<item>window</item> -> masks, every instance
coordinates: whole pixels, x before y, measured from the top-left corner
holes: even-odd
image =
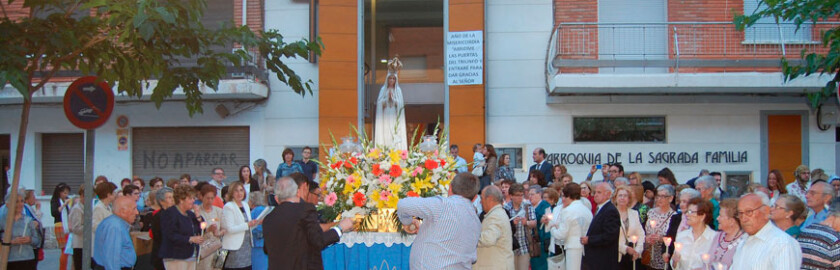
[[[658,117],[575,117],[573,120],[573,134],[575,142],[665,142],[666,136],[665,116]]]
[[[510,155],[510,168],[515,169],[523,169],[523,147],[496,147],[496,152],[498,157],[500,157],[504,154]]]
[[[744,30],[745,34],[744,43],[751,44],[781,44],[782,38],[786,44],[797,43],[812,43],[811,25],[807,23],[803,23],[798,31],[792,21],[788,21],[780,20],[778,25],[774,18],[766,17],[757,20],[755,25]],[[744,14],[752,14],[759,10],[763,10],[767,7],[763,4],[759,5],[759,0],[744,0]]]
[[[52,192],[55,187],[62,182],[68,184],[73,190],[77,190],[83,184],[84,174],[84,134],[80,133],[50,133],[41,135],[41,189],[47,192]]]
[[[747,189],[750,183],[752,183],[752,172],[748,171],[732,171],[728,172],[724,172],[723,176],[726,180],[721,183],[725,191],[729,193],[730,197],[738,198],[743,194],[747,192]]]

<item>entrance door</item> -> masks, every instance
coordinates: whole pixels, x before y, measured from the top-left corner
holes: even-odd
[[[797,166],[804,164],[803,155],[803,115],[767,115],[767,136],[768,166],[769,170],[777,169],[780,170],[786,183],[791,183],[794,179],[794,171]],[[768,172],[762,172],[765,176]]]

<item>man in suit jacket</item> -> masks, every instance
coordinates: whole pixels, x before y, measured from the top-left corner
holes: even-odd
[[[338,241],[342,233],[352,229],[352,220],[344,219],[335,227],[326,231],[321,230],[315,207],[308,203],[301,203],[297,193],[297,186],[292,178],[286,177],[281,177],[275,186],[275,195],[279,204],[264,218],[263,227],[272,229],[264,231],[265,244],[264,249],[269,258],[269,269],[275,270],[282,269],[323,269],[322,264],[314,265],[310,257],[314,256],[312,252],[319,252],[327,246]]]
[[[613,192],[613,189],[608,182],[600,182],[595,185],[595,190],[594,199],[597,205],[597,211],[590,225],[586,236],[581,238],[581,242],[584,246],[584,269],[599,270],[605,270],[618,269],[618,241],[620,226],[621,226],[620,215],[617,209],[609,200]]]
[[[481,232],[478,244],[477,253],[477,262],[471,267],[474,269],[499,269],[514,270],[514,255],[511,248],[512,244],[512,232],[508,215],[505,211],[501,204],[505,199],[498,187],[492,185],[484,188],[482,195],[481,204],[485,214],[481,224]]]
[[[544,149],[539,147],[534,150],[533,155],[533,159],[536,164],[530,167],[529,172],[536,170],[542,172],[548,184],[552,184],[555,179],[553,179],[554,175],[553,174],[553,166],[545,160],[546,156],[546,153]]]

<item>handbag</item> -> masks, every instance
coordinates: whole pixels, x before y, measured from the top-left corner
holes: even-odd
[[[213,268],[220,269],[224,268],[225,261],[229,251],[224,249],[218,249],[216,252],[217,255],[213,262]]]
[[[201,246],[200,259],[204,259],[209,256],[217,253],[217,252],[222,246],[221,240],[217,238],[212,238],[212,240],[203,242]]]
[[[651,249],[649,248],[645,248],[641,256],[641,261],[643,265],[650,265],[652,257],[651,256]]]
[[[529,250],[530,257],[534,258],[539,257],[541,256],[542,252],[538,234],[534,234],[532,229],[527,229],[525,230],[526,236],[526,238],[528,242]]]

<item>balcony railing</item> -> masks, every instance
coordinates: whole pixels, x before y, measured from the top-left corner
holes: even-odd
[[[738,32],[732,22],[670,22],[665,23],[563,23],[558,25],[552,33],[547,51],[546,74],[549,79],[560,72],[573,73],[618,73],[741,72],[747,71],[778,72],[781,66],[780,58],[784,57],[795,62],[800,58],[800,51],[823,52],[827,50],[820,42],[821,31],[837,27],[840,23],[828,23],[808,24],[797,30],[794,24],[758,24]]]

